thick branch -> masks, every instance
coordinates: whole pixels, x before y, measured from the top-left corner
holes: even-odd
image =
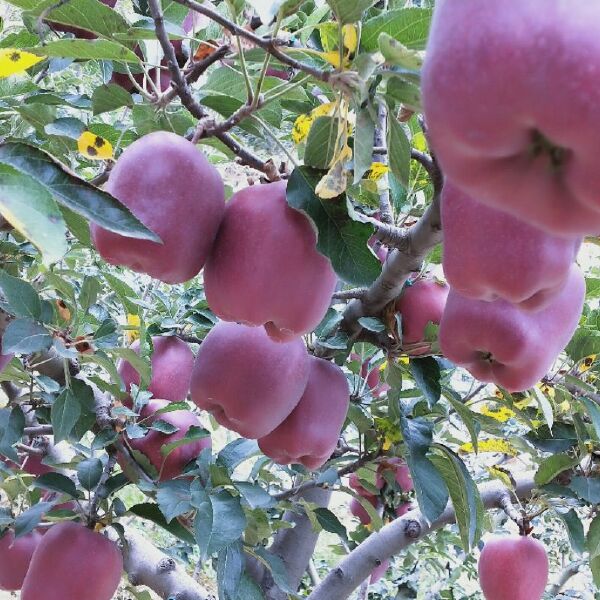
[[[585,560],[576,560],[565,567],[557,578],[555,583],[551,586],[548,593],[549,597],[553,598],[559,595],[559,594],[571,578],[578,574],[581,567],[585,564]]]
[[[360,333],[359,318],[365,316],[376,316],[384,309],[386,305],[399,296],[405,283],[413,272],[418,271],[428,253],[438,244],[442,241],[442,234],[439,195],[437,195],[418,222],[406,232],[400,244],[396,244],[398,249],[391,252],[380,275],[361,300],[354,300],[347,307],[344,315],[343,328],[355,335]]]
[[[125,570],[133,586],[143,585],[151,589],[164,599],[181,600],[208,600],[210,595],[192,578],[185,571],[174,559],[159,551],[146,537],[128,527],[125,531],[125,537],[127,544],[122,550]],[[119,540],[116,532],[110,530],[109,536],[114,542]]]
[[[419,510],[413,510],[374,533],[339,563],[313,591],[309,596],[308,600],[346,600],[355,589],[365,580],[372,570],[386,560],[399,553],[408,546],[425,537],[432,532],[456,521],[456,514],[450,502],[443,514],[429,525]],[[506,492],[505,486],[499,480],[480,485],[481,499],[486,509],[500,508],[501,500]],[[528,498],[535,486],[532,473],[526,473],[517,480],[515,494],[520,498]]]

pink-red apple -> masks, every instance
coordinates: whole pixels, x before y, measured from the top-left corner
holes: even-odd
[[[395,480],[402,492],[407,493],[414,489],[413,483],[408,466],[406,464],[403,459],[396,457],[381,460],[378,467],[378,472],[385,481],[384,473],[388,472],[392,472]]]
[[[137,218],[161,238],[162,243],[125,237],[92,224],[92,235],[95,246],[104,259],[112,264],[125,266],[171,284],[184,282],[197,275],[203,266],[212,247],[224,212],[224,187],[220,175],[196,147],[184,138],[170,132],[160,131],[148,134],[130,145],[117,161],[109,176],[107,191],[127,206]]]
[[[597,83],[597,72],[600,68],[600,4],[593,2],[566,2],[562,0],[522,0],[509,4],[492,0],[440,0],[436,4],[422,77],[423,104],[429,139],[445,175],[476,199],[559,235],[599,234],[600,230],[600,174],[596,158],[600,153],[600,89]]]
[[[352,498],[349,504],[349,508],[352,515],[358,518],[361,524],[366,526],[370,524],[372,520],[368,512],[356,498]],[[374,497],[367,497],[363,496],[374,508],[379,509],[380,507],[380,502],[378,498]]]
[[[364,487],[360,482],[359,475],[356,473],[351,473],[349,476],[349,487],[356,491],[358,495],[367,498],[374,498],[377,497]],[[380,490],[385,486],[385,482],[378,469],[376,473],[375,484],[376,488]]]
[[[13,530],[7,530],[0,539],[0,590],[13,591],[20,590],[22,586],[31,561],[32,556],[42,538],[41,533],[36,530],[16,539]]]
[[[140,416],[140,422],[148,427],[158,420],[163,421],[178,428],[175,433],[164,433],[151,428],[143,438],[128,439],[129,446],[134,450],[144,455],[158,472],[160,481],[170,480],[180,475],[187,464],[198,457],[203,449],[211,447],[211,437],[201,438],[179,446],[174,449],[165,457],[161,451],[164,446],[175,442],[184,438],[191,426],[202,427],[201,422],[197,415],[190,411],[180,410],[156,414],[158,410],[168,405],[168,401],[160,400],[151,400],[143,409]]]
[[[544,546],[538,540],[523,536],[492,537],[485,545],[480,556],[478,568],[481,588],[486,600],[542,600],[547,583],[549,567],[547,554]]]
[[[582,310],[586,287],[584,278],[578,267],[572,266],[566,285],[547,307],[537,312],[525,311],[505,301],[484,302],[466,298],[454,290],[450,292],[444,315],[441,322],[439,338],[442,351],[448,359],[465,368],[478,380],[497,384],[511,392],[519,392],[530,388],[546,374],[559,354],[566,346],[577,327]]]
[[[376,583],[382,579],[390,565],[390,561],[387,559],[382,561],[380,565],[375,568],[371,573],[369,584],[372,585]]]
[[[284,422],[266,436],[258,440],[259,447],[264,454],[280,464],[288,464],[299,463],[312,470],[318,469],[328,460],[335,449],[347,414],[349,403],[349,387],[344,373],[335,364],[319,358],[311,357],[308,381],[304,392],[298,404]]]
[[[273,341],[262,327],[250,327],[238,324],[222,322],[215,326],[203,341],[195,362],[191,384],[191,397],[198,407],[211,413],[220,424],[247,438],[261,438],[270,433],[286,419],[297,405],[306,388],[310,366],[309,356],[301,339],[280,343]]]
[[[552,235],[506,213],[479,203],[447,180],[442,195],[442,216],[444,236],[443,265],[445,275],[451,287],[464,296],[485,301],[500,299],[516,304],[525,309],[538,310],[548,304],[564,285],[581,243],[581,238],[566,238]]]
[[[42,538],[35,551],[22,588],[21,600],[111,600],[118,588],[123,567],[122,555],[117,546],[103,535],[74,522],[62,522],[53,526]]]
[[[269,334],[276,340],[286,340],[313,331],[328,310],[337,279],[329,260],[317,251],[315,231],[307,217],[287,204],[285,181],[271,184],[251,186],[235,194],[227,205],[224,219],[204,272],[205,290],[209,306],[222,319],[256,326],[265,325]]]
[[[191,373],[193,368],[194,356],[188,345],[180,339],[174,336],[156,336],[151,339],[154,348],[151,359],[151,377],[148,387],[154,398],[176,402],[185,400],[190,388]],[[140,375],[129,362],[124,360],[120,362],[118,371],[123,381],[126,391],[129,392],[132,384],[139,386],[140,382]],[[140,343],[137,339],[131,346],[132,350],[139,354]],[[131,407],[131,397],[124,402],[127,406]]]
[[[420,278],[415,281],[407,283],[400,297],[396,303],[396,310],[401,316],[403,345],[415,344],[424,341],[427,325],[431,323],[436,324],[440,323],[448,295],[449,289],[445,283],[429,278]],[[415,355],[426,353],[427,349],[411,351]]]

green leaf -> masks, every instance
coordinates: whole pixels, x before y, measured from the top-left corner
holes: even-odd
[[[579,400],[584,406],[588,414],[591,419],[598,440],[600,440],[600,407],[596,403],[584,397]]]
[[[268,568],[277,587],[287,594],[291,594],[293,597],[296,593],[295,590],[290,587],[288,580],[288,574],[283,560],[278,556],[268,551],[264,548],[259,546],[260,547],[255,548],[254,554],[260,561],[264,565]]]
[[[77,27],[100,35],[109,38],[118,33],[124,33],[128,31],[129,25],[125,19],[116,11],[96,0],[71,0],[58,7],[56,0],[11,0],[12,4],[30,9],[33,16],[38,16],[51,6],[57,6],[48,15],[48,21]],[[24,3],[30,5],[25,7]]]
[[[565,513],[557,511],[558,516],[562,519],[567,529],[571,546],[575,552],[579,554],[583,553],[585,549],[585,540],[583,524],[582,523],[574,509],[572,509]]]
[[[196,426],[191,426],[183,437],[178,440],[165,444],[161,448],[161,454],[166,457],[175,449],[181,446],[189,444],[195,441],[210,437],[210,432],[202,427]]]
[[[376,333],[384,332],[386,328],[384,323],[378,319],[374,317],[362,317],[358,319],[359,323],[363,328]]]
[[[396,10],[385,11],[381,14],[365,22],[362,29],[361,42],[361,48],[366,51],[376,51],[378,47],[378,41],[381,33],[386,33],[409,48],[418,49],[424,49],[429,35],[429,30],[433,13],[432,9],[410,8],[404,8]]]
[[[257,483],[247,482],[238,482],[236,481],[234,485],[240,492],[248,504],[252,509],[261,508],[272,508],[276,503],[275,499],[271,497],[269,493]]]
[[[467,429],[471,438],[471,442],[476,452],[478,452],[478,437],[480,430],[480,424],[475,420],[474,415],[470,408],[464,405],[461,398],[457,393],[450,389],[445,389],[444,392],[445,396],[463,422]]]
[[[52,503],[48,502],[39,502],[17,516],[14,525],[15,538],[18,538],[27,534],[34,530],[39,523],[43,515],[52,508]]]
[[[410,371],[419,389],[424,395],[428,402],[429,407],[432,409],[439,400],[441,396],[441,373],[439,363],[432,357],[426,357],[422,358],[415,358],[410,361]]]
[[[38,477],[34,483],[35,487],[42,489],[65,494],[75,499],[78,495],[76,487],[73,481],[68,477],[59,473],[53,472],[49,472]]]
[[[320,525],[324,530],[339,535],[343,540],[347,540],[347,532],[344,526],[333,512],[326,508],[319,507],[314,510],[314,513]]]
[[[536,485],[541,486],[545,485],[551,482],[561,473],[566,470],[571,468],[577,464],[579,460],[566,454],[557,454],[544,459],[541,463],[535,475],[535,481]]]
[[[237,439],[225,446],[219,453],[217,458],[217,462],[226,466],[230,472],[243,462],[259,452],[258,444],[255,440]]]
[[[388,64],[409,70],[413,70],[417,71],[421,68],[423,60],[420,54],[416,51],[408,48],[403,44],[386,33],[382,32],[379,37],[378,41],[380,50]]]
[[[47,329],[35,322],[27,319],[17,319],[11,321],[6,329],[2,338],[3,353],[29,354],[46,350],[52,345],[52,337]]]
[[[90,458],[79,462],[76,468],[79,482],[83,488],[89,491],[95,488],[99,482],[103,472],[103,466],[102,461],[96,458]]]
[[[354,140],[354,184],[359,183],[365,174],[371,167],[373,160],[374,139],[376,126],[372,116],[372,108],[367,107],[358,109],[356,120],[356,124]]]
[[[192,510],[191,502],[190,481],[174,480],[173,481],[160,482],[157,494],[157,500],[159,507],[168,523],[175,518]]]
[[[575,363],[586,357],[591,355],[600,353],[600,331],[599,331],[585,327],[583,327],[578,329],[565,350],[567,354]]]
[[[321,116],[316,119],[311,128],[307,139],[304,160],[306,166],[324,170],[329,168],[335,156],[338,149],[338,142],[340,123],[339,117]]]
[[[434,448],[442,454],[431,459],[446,482],[455,511],[461,539],[464,550],[468,552],[475,547],[481,536],[484,508],[477,487],[464,463],[456,454],[446,447],[438,444]]]
[[[227,546],[219,551],[217,562],[217,582],[219,594],[218,597],[223,600],[235,600],[241,581],[242,574],[244,570],[244,564],[243,545],[238,541]]]
[[[41,47],[34,48],[30,48],[29,51],[40,56],[67,58],[86,60],[113,60],[123,62],[128,62],[139,63],[139,57],[126,47],[118,43],[106,40],[99,39],[95,40],[71,39],[64,39],[56,41],[52,41]]]
[[[0,213],[8,222],[39,249],[46,265],[59,261],[66,253],[68,248],[66,240],[66,227],[58,206],[50,194],[41,186],[29,177],[15,171],[12,168],[0,165]]]
[[[41,315],[41,301],[39,296],[31,284],[21,279],[12,276],[0,269],[0,287],[7,303],[9,311],[13,314],[18,317],[30,318],[36,320],[40,319]]]
[[[6,142],[0,145],[0,164],[5,164],[30,177],[45,188],[62,204],[111,231],[132,237],[160,242],[159,238],[149,230],[123,205],[107,193],[98,189],[67,171],[65,167],[53,159],[50,155],[35,147],[21,142]]]
[[[390,102],[403,104],[417,111],[421,111],[421,96],[419,86],[398,77],[390,77],[387,84],[386,91],[386,98],[389,104]]]
[[[237,600],[264,600],[263,594],[261,590],[255,581],[248,575],[245,572],[242,576],[238,590]]]
[[[96,115],[112,111],[121,107],[126,106],[130,107],[133,106],[132,95],[119,85],[113,84],[105,84],[95,88],[92,97],[93,114]]]
[[[375,4],[376,4],[377,0],[327,0],[338,21],[342,24],[351,23],[355,23],[361,21],[364,12]]]
[[[344,196],[331,200],[324,200],[318,197],[314,191],[321,177],[320,172],[304,167],[299,167],[294,170],[288,183],[287,192],[288,204],[308,215],[316,226],[318,231],[317,249],[330,259],[337,275],[345,281],[357,285],[369,285],[381,274],[381,264],[368,247],[367,243],[373,232],[372,226],[353,220],[354,212]]]
[[[445,509],[448,502],[449,494],[448,488],[441,475],[427,455],[432,439],[432,424],[421,418],[409,419],[401,414],[400,421],[402,433],[408,450],[406,458],[415,488],[418,503],[422,513],[428,521],[432,522],[440,516]]]
[[[239,539],[246,526],[246,518],[239,497],[235,497],[225,490],[209,494],[203,489],[196,487],[192,492],[192,505],[197,508],[197,512],[194,524],[195,536],[202,556],[209,556]]]
[[[16,462],[19,460],[16,452],[14,448],[14,444],[19,441],[23,435],[23,431],[25,426],[25,418],[22,410],[19,405],[11,409],[5,408],[0,410],[0,454],[1,454]]]
[[[389,166],[391,172],[404,187],[408,189],[410,174],[411,146],[404,129],[402,125],[396,118],[391,106],[388,118],[388,134],[387,139]]]
[[[75,140],[78,140],[81,135],[86,129],[86,125],[78,119],[70,117],[62,117],[45,126],[44,130],[46,134],[64,137]]]
[[[157,504],[149,503],[141,503],[130,508],[128,512],[151,521],[184,542],[193,545],[195,544],[194,536],[176,520],[171,521],[170,523],[166,521],[164,516]]]
[[[600,515],[596,515],[590,524],[587,536],[586,543],[587,549],[590,554],[590,558],[589,562],[593,577],[594,582],[597,587],[600,587]]]
[[[56,399],[51,408],[51,423],[53,427],[54,439],[57,442],[68,439],[79,419],[81,412],[81,407],[75,395],[71,389],[65,389]]]
[[[600,503],[600,478],[590,477],[573,477],[569,486],[569,488],[575,492],[581,499],[593,505]]]

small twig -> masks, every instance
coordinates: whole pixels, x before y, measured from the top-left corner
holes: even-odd
[[[9,402],[10,403],[14,402],[18,397],[21,390],[10,381],[4,381],[0,383],[2,389],[7,397]]]
[[[516,508],[512,502],[509,491],[505,489],[505,492],[500,495],[498,499],[498,504],[501,509],[506,513],[506,515],[518,525],[521,530],[524,525],[524,517],[522,513]]]
[[[38,426],[25,427],[23,431],[23,435],[31,436],[48,435],[53,433],[53,429],[51,425],[36,425]]]
[[[348,290],[342,290],[333,294],[333,299],[339,300],[343,300],[362,299],[365,295],[367,291],[367,288],[356,288]]]
[[[41,447],[33,447],[19,442],[14,445],[16,449],[31,455],[42,456],[46,456],[46,449]]]
[[[117,456],[115,448],[108,448],[108,460],[104,467],[103,472],[95,490],[94,496],[89,508],[89,517],[90,523],[94,523],[97,519],[97,513],[100,503],[107,498],[107,493],[108,491],[105,485],[113,470],[117,462]]]
[[[389,179],[386,172],[382,178],[381,184],[383,189],[380,194],[380,216],[379,218],[382,223],[390,225],[394,223],[392,207],[390,201]],[[378,125],[376,129],[374,142],[376,147],[381,147],[386,148],[387,119],[388,119],[387,108],[384,102],[380,102],[378,109]],[[374,153],[374,159],[379,162],[387,166],[388,162],[387,152],[383,153]]]
[[[558,596],[561,591],[572,577],[578,574],[581,568],[587,562],[584,560],[577,560],[572,562],[563,569],[557,578],[555,583],[551,586],[548,592],[548,596],[552,598]]]

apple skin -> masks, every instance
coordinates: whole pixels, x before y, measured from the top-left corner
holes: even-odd
[[[195,361],[191,383],[191,398],[200,409],[209,411],[221,425],[249,439],[259,439],[270,433],[284,421],[296,407],[306,388],[310,367],[309,356],[300,337],[285,343],[274,342],[262,327],[249,327],[240,324],[221,322],[214,327],[203,341]]]
[[[382,561],[380,565],[375,568],[371,573],[369,584],[372,585],[376,583],[383,578],[386,572],[390,565],[390,561],[387,559]]]
[[[77,599],[94,600],[111,600],[119,585],[123,568],[122,556],[117,546],[105,537],[76,522],[60,522],[52,527],[42,538],[34,554],[22,588],[21,600],[73,600]]]
[[[163,243],[129,238],[106,230],[95,224],[91,226],[92,236],[95,246],[103,258],[110,264],[126,266],[134,271],[145,273],[166,283],[182,283],[194,277],[202,268],[211,249],[224,213],[224,186],[219,173],[193,144],[184,138],[169,132],[160,131],[148,134],[130,145],[117,161],[109,176],[106,190],[128,207],[143,223],[160,237]]]
[[[441,350],[448,359],[467,370],[479,381],[493,383],[515,393],[529,389],[546,374],[561,351],[565,348],[577,327],[582,310],[586,288],[584,278],[579,268],[573,264],[566,284],[549,306],[537,312],[522,311],[516,306],[504,301],[484,302],[466,298],[455,291],[451,290],[440,327],[439,338]]]
[[[339,367],[328,361],[319,358],[311,357],[307,386],[298,404],[284,422],[266,436],[258,440],[258,445],[264,454],[279,464],[291,464],[298,463],[314,471],[324,465],[336,448],[340,433],[346,417],[349,405],[349,387],[345,376]]]
[[[477,202],[447,180],[442,195],[442,219],[444,235],[443,265],[445,275],[451,287],[464,296],[484,301],[505,300],[528,310],[538,310],[548,305],[564,285],[581,244],[581,238],[566,238],[552,235],[506,213]]]
[[[42,538],[41,533],[35,530],[15,540],[15,536],[13,530],[8,530],[0,539],[0,590],[13,591],[20,590],[24,580],[31,561],[32,556]]]
[[[169,402],[162,400],[151,400],[143,409],[140,416],[144,421],[144,425],[150,425],[156,420],[161,420],[180,428],[176,433],[168,434],[153,430],[149,430],[143,438],[128,439],[128,443],[132,449],[140,452],[146,456],[159,473],[159,481],[167,481],[178,477],[188,463],[198,457],[203,450],[212,446],[211,437],[206,437],[175,448],[166,458],[161,453],[162,446],[184,438],[189,428],[193,426],[202,427],[202,423],[195,413],[185,410],[180,410],[154,415],[156,411],[166,406]]]
[[[366,382],[374,397],[379,397],[384,393],[391,389],[389,385],[381,382],[380,370],[379,367],[374,367],[369,370],[369,361],[367,358],[361,365],[360,376],[367,381]],[[351,361],[361,362],[362,360],[358,354],[353,353],[349,356]]]
[[[548,581],[548,574],[549,568],[546,550],[542,543],[533,538],[521,536],[492,537],[485,545],[480,556],[478,568],[481,588],[486,600],[541,600]]]
[[[349,503],[349,509],[352,515],[358,518],[361,524],[365,526],[369,525],[372,520],[369,514],[361,504],[356,498],[352,498]],[[367,497],[363,496],[366,500],[376,508],[380,508],[380,503],[378,498],[374,497]]]
[[[426,327],[429,322],[436,324],[440,323],[450,288],[445,284],[432,279],[419,278],[410,285],[406,285],[400,297],[396,303],[396,311],[401,314],[402,322],[402,345],[418,343],[424,341]],[[427,353],[427,349],[410,351],[414,355]]]
[[[393,470],[395,479],[402,492],[407,493],[412,491],[414,487],[410,472],[408,467],[403,459],[397,457],[393,457],[383,460],[378,467],[378,472],[384,481],[385,481],[383,474],[386,470]]]
[[[154,349],[151,359],[151,378],[147,389],[152,392],[154,398],[175,402],[184,401],[189,391],[194,359],[193,353],[188,345],[180,339],[174,336],[156,336],[152,338]],[[118,371],[124,383],[126,391],[130,392],[132,383],[139,386],[140,380],[139,374],[129,362],[123,360],[119,362]],[[139,354],[140,343],[137,339],[130,348]],[[132,401],[130,397],[124,401],[125,406],[132,407]]]
[[[4,371],[4,370],[13,358],[15,354],[4,354],[2,351],[2,340],[0,336],[0,373]]]
[[[432,148],[446,176],[477,200],[559,235],[573,236],[600,233],[600,177],[596,157],[600,155],[600,93],[596,73],[600,66],[600,38],[596,24],[600,21],[600,5],[595,2],[578,2],[576,6],[562,0],[523,0],[512,4],[510,10],[495,0],[443,0],[436,3],[422,76],[423,107]],[[549,150],[537,152],[533,137],[537,131],[558,151],[558,161],[553,161]]]
[[[269,335],[278,341],[284,341],[310,332],[318,325],[328,309],[337,279],[329,260],[316,250],[316,235],[310,222],[306,216],[288,205],[286,199],[286,181],[271,184],[251,186],[236,193],[228,203],[222,225],[204,271],[205,292],[209,306],[222,319],[256,326],[265,325]]]
[[[408,502],[403,502],[405,503],[402,503],[396,508],[395,513],[397,518],[401,518],[402,517],[414,508],[412,503]]]
[[[54,471],[52,467],[42,463],[44,456],[36,455],[32,454],[28,454],[25,458],[22,464],[21,469],[28,474],[36,476],[40,476]]]

